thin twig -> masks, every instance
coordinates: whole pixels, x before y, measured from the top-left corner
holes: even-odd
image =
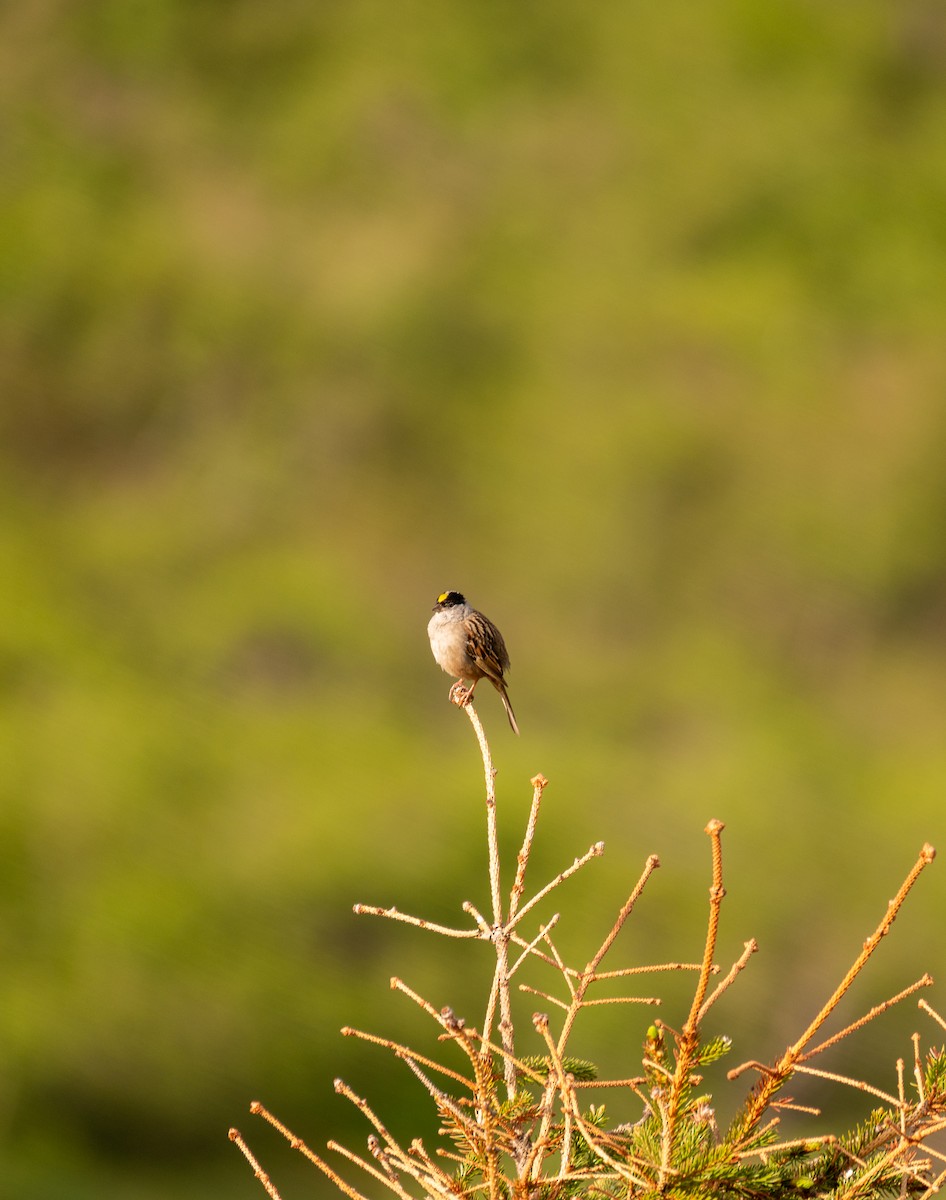
[[[914,1053],[914,1076],[920,1105],[926,1106],[926,1094],[921,1059],[919,1033],[913,1033],[912,1038]]]
[[[744,944],[744,950],[725,977],[719,983],[702,1005],[697,1016],[698,1023],[702,1023],[709,1009],[717,1002],[720,997],[731,985],[739,974],[747,965],[750,958],[758,949],[758,945],[755,939],[751,939]]]
[[[336,1141],[328,1141],[328,1148],[334,1152],[340,1154],[362,1170],[391,1190],[403,1200],[414,1200],[393,1173],[379,1170],[360,1156]]]
[[[496,771],[493,765],[488,742],[481,722],[472,703],[468,702],[462,705],[472,725],[480,747],[483,762],[486,790],[487,832],[489,859],[489,874],[494,926],[499,929],[503,922],[501,894],[500,861],[496,813],[495,779]]]
[[[872,934],[867,938],[861,951],[833,993],[800,1037],[788,1047],[773,1067],[766,1069],[765,1073],[755,1085],[742,1112],[737,1117],[731,1129],[730,1138],[737,1143],[752,1132],[773,1096],[789,1077],[807,1045],[821,1026],[826,1021],[867,963],[882,939],[887,934],[907,896],[922,872],[935,858],[935,849],[927,842],[894,898],[889,902],[885,914]]]
[[[524,993],[534,995],[560,1008],[565,1011],[569,1011],[570,1005],[564,1001],[550,994],[526,984],[519,984],[519,990]]]
[[[918,1002],[918,1007],[924,1011],[930,1016],[946,1031],[946,1021],[926,1000],[921,998]]]
[[[486,788],[486,803],[490,890],[493,916],[492,936],[496,957],[494,984],[484,1025],[484,1037],[489,1035],[497,1001],[500,1015],[499,1030],[504,1052],[503,1059],[504,1078],[509,1099],[514,1097],[518,1087],[514,1059],[514,1029],[509,991],[508,951],[511,923],[504,921],[501,887],[501,870],[496,812],[495,771],[484,729],[472,704],[468,700],[462,703],[473,727],[481,750]]]
[[[650,855],[639,878],[613,924],[577,982],[571,1005],[557,1043],[558,1054],[563,1055],[575,1020],[580,1009],[588,988],[595,979],[598,966],[610,948],[634,907],[651,875],[660,865],[659,858],[655,855]]]
[[[721,835],[725,825],[717,819],[711,819],[704,832],[711,838],[712,854],[712,881],[710,889],[710,909],[702,965],[690,1010],[677,1044],[676,1066],[665,1107],[660,1109],[663,1119],[659,1187],[665,1188],[672,1172],[671,1162],[675,1145],[677,1122],[683,1093],[693,1069],[695,1055],[699,1042],[699,1024],[715,954],[721,905],[725,892],[723,885]]]
[[[441,1012],[407,985],[397,976],[391,978],[390,985],[392,989],[400,991],[412,1000],[442,1026],[447,1029],[447,1024]]]
[[[865,942],[862,950],[832,995],[801,1036],[785,1053],[782,1061],[789,1065],[797,1061],[801,1051],[832,1012],[863,968],[889,930],[909,892],[923,871],[935,859],[935,848],[925,843],[917,860],[895,896],[888,904],[887,910],[878,926]]]
[[[537,827],[539,809],[548,780],[542,774],[537,774],[531,781],[533,788],[533,797],[523,842],[517,858],[517,870],[510,896],[509,916],[510,920],[515,917],[524,888],[525,875]]]
[[[468,901],[464,901],[461,907],[466,912],[473,917],[479,929],[479,936],[487,940],[491,940],[494,932],[493,928],[472,902]]]
[[[765,1146],[745,1151],[739,1152],[737,1158],[744,1158],[758,1156],[764,1159],[769,1155],[775,1152],[799,1148],[811,1152],[816,1146],[827,1145],[835,1145],[838,1141],[836,1135],[830,1134],[811,1137],[804,1137],[779,1143],[772,1143]]]
[[[346,1025],[340,1031],[343,1037],[354,1037],[381,1046],[393,1052],[397,1058],[409,1058],[421,1063],[430,1068],[438,1071],[466,1087],[472,1089],[471,1081],[459,1073],[443,1065],[416,1052],[410,1048],[388,1038],[362,1031]]]
[[[403,1055],[404,1061],[428,1092],[441,1107],[449,1112],[466,1131],[473,1141],[481,1136],[481,1128],[463,1111],[455,1100],[434,1084],[413,1059]]]
[[[651,973],[666,972],[682,970],[699,971],[702,967],[702,963],[688,963],[671,962],[660,964],[649,964],[622,968],[615,970],[594,973],[591,981],[596,982],[633,975]],[[569,975],[580,976],[584,973],[572,968],[564,968]],[[717,967],[714,972],[719,972]]]
[[[291,1147],[297,1150],[320,1170],[335,1186],[352,1200],[368,1200],[360,1192],[345,1180],[324,1160],[310,1149],[305,1142],[291,1131],[257,1100],[250,1104],[250,1111],[261,1116],[280,1133],[289,1143]]]
[[[532,955],[539,941],[544,940],[550,931],[558,922],[561,914],[556,913],[546,924],[541,927],[533,940],[525,945],[523,952],[508,971],[511,979],[515,974],[524,961]],[[521,946],[521,940],[517,938],[514,943]]]
[[[697,1035],[700,1017],[710,976],[712,972],[721,906],[725,892],[722,880],[722,855],[721,834],[725,826],[717,819],[712,819],[704,830],[711,839],[712,853],[712,882],[710,890],[710,913],[701,972],[688,1017],[683,1028],[683,1039],[691,1040]]]
[[[376,915],[404,923],[449,937],[464,939],[481,938],[482,934],[480,930],[459,930],[444,926],[400,911],[395,907],[386,908],[358,903],[353,906],[353,912],[358,915]]]
[[[510,922],[510,929],[517,925],[527,913],[555,888],[573,875],[595,857],[598,857],[604,853],[604,843],[600,841],[593,845],[580,857],[575,859],[571,865],[565,869],[538,892],[524,905]]]
[[[259,1180],[267,1194],[274,1200],[281,1200],[280,1194],[249,1148],[239,1131],[235,1128],[231,1128],[228,1133],[229,1139],[236,1144],[247,1160],[254,1173],[255,1177]]]
[[[662,1001],[659,997],[644,997],[623,996],[619,997],[613,997],[583,1000],[582,1008],[619,1004],[637,1004],[655,1006],[661,1005]]]
[[[803,1063],[818,1055],[865,1025],[877,1016],[886,1011],[921,988],[933,985],[933,979],[929,974],[925,974],[911,985],[894,996],[876,1006],[857,1020],[815,1047],[800,1055],[797,1061]]]
[[[843,1084],[878,1097],[893,1107],[899,1107],[897,1098],[863,1081],[804,1065],[796,1063],[794,1068],[797,1072],[823,1078],[838,1083]]]

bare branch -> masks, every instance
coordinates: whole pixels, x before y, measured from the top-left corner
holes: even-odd
[[[796,1063],[794,1070],[798,1072],[830,1080],[876,1096],[895,1107],[899,1106],[898,1099],[863,1081]]]
[[[595,857],[599,857],[604,851],[604,843],[599,841],[590,847],[588,851],[565,869],[529,900],[519,911],[515,918],[510,920],[510,929],[517,925],[528,912],[555,888],[573,875]]]
[[[758,949],[758,945],[754,938],[744,944],[743,952],[730,969],[726,976],[716,987],[700,1008],[697,1018],[698,1023],[702,1023],[708,1011],[731,985],[748,963],[749,959]],[[711,969],[711,973],[717,972],[719,968]]]
[[[469,1079],[459,1073],[416,1052],[412,1049],[387,1038],[362,1031],[345,1025],[341,1030],[342,1037],[354,1037],[381,1046],[390,1050],[399,1058],[412,1059],[423,1064],[431,1069],[438,1071],[466,1087],[472,1090],[473,1085]]]
[[[268,1175],[262,1168],[246,1143],[239,1131],[235,1128],[231,1128],[228,1133],[229,1139],[237,1145],[253,1170],[255,1177],[259,1180],[267,1194],[274,1200],[281,1200],[280,1194]]]
[[[465,939],[473,939],[482,937],[481,931],[477,929],[471,930],[458,930],[401,912],[395,907],[386,908],[361,904],[355,904],[352,911],[358,915],[376,915],[404,923],[449,937]]]
[[[886,1001],[874,1007],[860,1018],[807,1052],[799,1056],[798,1062],[803,1063],[814,1057],[859,1029],[876,1017],[889,1009],[921,988],[933,985],[933,978],[927,973],[911,985]]]
[[[511,920],[515,917],[524,888],[525,875],[536,831],[540,805],[548,781],[542,774],[537,774],[531,781],[533,788],[533,797],[525,834],[522,846],[517,857],[517,870],[510,896],[509,916]]]

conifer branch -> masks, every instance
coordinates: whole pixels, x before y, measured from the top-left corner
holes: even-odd
[[[724,826],[718,819],[712,819],[704,830],[711,839],[712,853],[712,881],[710,889],[710,910],[702,964],[690,1011],[680,1036],[677,1040],[677,1060],[666,1101],[661,1097],[659,1102],[662,1124],[659,1188],[664,1190],[671,1175],[678,1121],[680,1116],[684,1091],[689,1085],[699,1040],[700,1019],[713,966],[721,905],[725,893],[723,885],[721,836]]]
[[[807,1063],[932,981],[924,976],[816,1046],[813,1038],[867,963],[934,851],[927,844],[876,929],[815,1019],[771,1066],[751,1059],[728,1073],[732,1080],[748,1069],[759,1072],[741,1111],[721,1135],[711,1096],[695,1094],[705,1066],[728,1052],[729,1037],[704,1038],[702,1027],[708,1013],[734,985],[757,948],[753,939],[712,989],[723,897],[722,822],[710,821],[712,869],[704,947],[700,963],[629,964],[605,970],[601,967],[660,860],[652,854],[625,902],[583,970],[567,964],[553,937],[560,913],[526,930],[525,921],[553,891],[604,850],[599,841],[528,898],[525,886],[547,780],[540,774],[532,778],[532,801],[509,895],[503,894],[495,784],[496,774],[485,733],[466,690],[453,689],[451,696],[467,713],[481,750],[486,788],[486,831],[491,918],[467,900],[461,905],[474,927],[460,930],[390,908],[355,904],[355,913],[381,916],[451,938],[489,943],[495,961],[481,1031],[466,1023],[449,1006],[437,1007],[395,976],[390,981],[436,1024],[438,1041],[456,1043],[466,1060],[458,1071],[391,1038],[344,1026],[342,1033],[380,1047],[400,1059],[430,1098],[441,1122],[440,1136],[451,1140],[430,1154],[416,1137],[405,1150],[367,1101],[338,1079],[335,1089],[358,1109],[370,1127],[367,1156],[330,1141],[328,1146],[399,1200],[641,1200],[689,1196],[707,1200],[785,1200],[800,1193],[854,1200],[894,1193],[930,1196],[946,1181],[946,1157],[926,1141],[946,1127],[946,1050],[923,1051],[918,1033],[911,1038],[912,1060],[898,1059],[896,1096],[854,1078],[812,1067]],[[597,1007],[660,1003],[659,996],[591,996],[592,984],[685,969],[697,977],[680,1031],[656,1018],[644,1037],[641,1075],[598,1079],[596,1066],[566,1053],[580,1013]],[[819,1115],[818,1109],[778,1095],[793,1075],[804,1075],[856,1089],[880,1102],[861,1126],[845,1136],[832,1133],[775,1141],[782,1111]],[[520,982],[515,996],[540,996],[556,1013],[557,1034],[545,1013],[533,1013],[533,1026],[545,1051],[538,1057],[518,1057],[511,980],[532,959],[551,969],[560,986],[545,990]],[[641,1106],[634,1122],[605,1130],[605,1106],[581,1105],[589,1089],[622,1089]],[[250,1110],[270,1123],[350,1200],[366,1198],[256,1101]],[[281,1197],[236,1129],[229,1133],[271,1200]],[[944,1019],[921,998],[918,1005],[946,1030]]]
[[[916,861],[872,934],[867,938],[861,951],[833,993],[800,1037],[788,1047],[780,1058],[755,1086],[742,1113],[736,1119],[730,1135],[736,1143],[753,1129],[772,1098],[788,1078],[810,1040],[831,1014],[870,959],[883,937],[887,934],[907,896],[922,872],[935,859],[935,850],[928,842],[923,847]]]

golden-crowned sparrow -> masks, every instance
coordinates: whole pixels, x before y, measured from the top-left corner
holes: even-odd
[[[473,608],[459,592],[451,590],[439,595],[428,624],[428,633],[434,658],[444,671],[468,685],[468,697],[472,697],[477,681],[488,678],[501,696],[512,729],[518,736],[519,730],[506,690],[504,672],[511,664],[501,632],[485,615]]]

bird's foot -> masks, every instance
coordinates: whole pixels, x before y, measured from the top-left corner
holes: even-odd
[[[452,685],[449,694],[450,701],[460,707],[464,707],[472,700],[473,689],[465,686],[462,681],[458,681]]]

